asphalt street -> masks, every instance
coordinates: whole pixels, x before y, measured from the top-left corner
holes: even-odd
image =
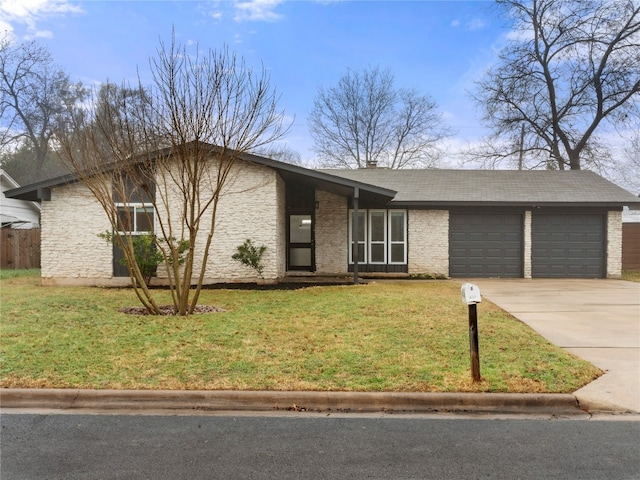
[[[66,479],[152,479],[156,480],[203,479],[444,479],[640,479],[640,423],[637,418],[614,417],[608,421],[579,419],[497,418],[425,417],[392,415],[379,417],[317,415],[229,416],[22,414],[1,415],[1,478],[5,480]]]

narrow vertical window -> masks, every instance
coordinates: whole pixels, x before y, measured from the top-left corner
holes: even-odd
[[[405,264],[407,256],[406,227],[406,211],[393,211],[389,211],[390,234],[389,249],[389,263],[394,264]]]
[[[376,264],[386,263],[386,210],[371,210],[369,213],[369,250],[370,254],[369,259],[369,263],[378,263]]]
[[[358,211],[358,263],[365,263],[365,259],[367,258],[366,239],[367,234],[366,227],[366,215],[364,211]],[[349,241],[350,245],[349,260],[350,263],[354,263],[355,242],[353,236],[353,211],[349,211]]]

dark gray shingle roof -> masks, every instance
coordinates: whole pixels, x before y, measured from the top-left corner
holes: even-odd
[[[392,204],[457,205],[471,205],[475,204],[492,205],[563,205],[607,206],[640,205],[640,199],[618,186],[590,171],[548,171],[544,170],[526,171],[490,170],[393,170],[379,168],[375,169],[343,170],[321,170],[333,175],[375,185],[397,191]]]

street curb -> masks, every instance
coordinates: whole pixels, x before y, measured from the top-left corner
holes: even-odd
[[[572,415],[583,413],[576,397],[571,394],[520,394],[498,393],[411,393],[389,392],[379,393],[357,392],[235,391],[123,390],[47,389],[0,389],[0,408],[130,411],[163,410],[178,412],[193,411],[248,411],[263,412],[267,411],[364,412],[395,412],[434,413],[438,412]]]

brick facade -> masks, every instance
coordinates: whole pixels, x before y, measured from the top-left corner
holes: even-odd
[[[205,283],[258,281],[256,272],[231,259],[238,245],[249,239],[257,246],[265,245],[263,278],[267,281],[276,281],[286,275],[287,256],[285,182],[275,169],[239,160],[234,166],[222,193],[218,207],[214,237],[207,261]],[[113,277],[112,246],[97,235],[111,229],[104,210],[81,183],[53,187],[50,201],[42,201],[42,276],[44,285],[78,284],[99,285],[127,285],[129,278]],[[315,193],[315,253],[316,275],[343,275],[348,273],[348,198],[318,188]],[[449,275],[449,210],[407,210],[408,275]],[[616,210],[607,214],[606,277],[617,278],[622,274],[622,214]],[[524,278],[531,278],[532,211],[524,211],[523,252]],[[178,237],[181,229],[181,200],[166,202],[172,206],[173,235]],[[203,244],[209,229],[207,219],[202,221],[196,256],[196,265],[203,261]],[[160,269],[156,283],[166,283],[166,273]],[[203,189],[202,198],[211,198],[214,192]],[[158,211],[157,215],[167,219],[167,212]]]
[[[43,285],[76,284],[100,285],[112,277],[112,246],[97,235],[111,229],[106,213],[87,188],[81,182],[55,188],[52,193],[51,200],[42,202],[41,219],[41,273]]]
[[[315,212],[315,238],[316,272],[320,274],[346,274],[348,267],[348,208],[346,198],[341,196],[320,190],[316,190],[316,200],[318,207]]]
[[[284,205],[284,183],[272,169],[239,161],[234,164],[221,193],[216,213],[216,223],[212,242],[207,259],[207,265],[204,283],[254,281],[259,279],[257,272],[231,258],[241,244],[248,239],[256,246],[267,246],[261,261],[264,267],[263,276],[264,280],[275,280],[281,276],[283,271]],[[211,224],[211,217],[208,213],[201,221],[194,262],[198,269],[204,259],[204,248]],[[181,226],[181,199],[167,202],[174,207],[170,214],[173,230],[177,232]],[[213,189],[207,186],[201,186],[201,198],[206,199],[213,197]],[[159,269],[157,282],[162,282],[167,273]],[[167,218],[166,212],[158,211],[158,217]],[[197,281],[199,270],[194,272],[193,283]],[[215,178],[214,165],[211,174]]]
[[[267,247],[263,257],[264,270],[263,275],[265,280],[276,280],[284,275],[285,265],[285,183],[272,169],[243,162],[237,162],[223,191],[216,216],[216,228],[208,258],[205,283],[236,281],[253,281],[257,279],[256,272],[231,258],[237,247],[250,238],[254,245]],[[44,285],[129,285],[129,277],[113,277],[112,246],[97,235],[111,229],[105,212],[85,186],[79,183],[53,188],[51,201],[42,201],[42,276]],[[181,201],[169,199],[168,204],[174,207],[171,213],[173,235],[178,237],[181,227]],[[196,255],[196,266],[203,260],[203,247],[210,225],[205,216],[201,224]],[[167,272],[160,268],[155,283],[166,283]],[[202,192],[203,198],[211,197],[212,190]],[[166,219],[166,212],[160,211],[156,213]]]
[[[408,215],[408,266],[409,274],[432,274],[449,275],[449,212],[445,210],[409,210]]]
[[[607,259],[607,278],[620,278],[622,273],[622,211],[609,211],[607,217],[607,251],[606,255]]]

